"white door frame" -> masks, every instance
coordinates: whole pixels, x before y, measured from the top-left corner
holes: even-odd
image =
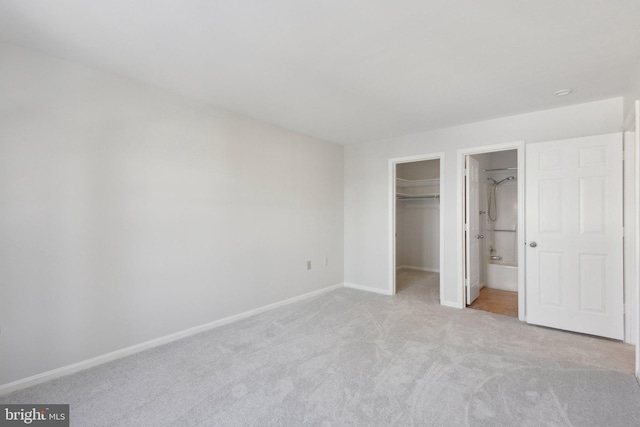
[[[635,255],[636,281],[635,285],[636,311],[636,364],[635,362],[636,377],[640,380],[640,100],[635,100],[635,157],[634,161],[635,163]]]
[[[444,294],[444,287],[442,284],[442,278],[444,271],[444,217],[443,210],[445,197],[444,192],[444,179],[445,175],[444,152],[435,153],[394,158],[389,159],[389,223],[388,229],[389,241],[389,273],[388,292],[391,296],[396,294],[396,168],[397,164],[415,162],[429,160],[439,160],[440,173],[439,184],[439,201],[440,205],[439,218],[439,244],[440,304],[443,300]]]
[[[525,213],[524,193],[525,185],[525,141],[520,141],[457,150],[457,233],[457,265],[459,308],[466,308],[465,299],[465,236],[464,231],[465,227],[464,220],[465,194],[464,188],[465,176],[465,156],[517,149],[517,162],[518,168],[517,172],[518,204],[518,234],[517,238],[518,252],[518,318],[522,321],[526,321],[525,304],[525,253],[524,249]]]

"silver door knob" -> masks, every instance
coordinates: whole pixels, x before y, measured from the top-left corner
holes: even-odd
[[[475,237],[477,237],[477,239],[483,239],[484,237],[484,235],[479,234]]]
[[[537,243],[534,241],[532,242],[530,242],[529,246],[533,248],[537,247]]]

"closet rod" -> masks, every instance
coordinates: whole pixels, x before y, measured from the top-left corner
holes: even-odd
[[[483,169],[483,172],[498,171],[516,170],[519,168],[515,167],[511,167],[509,168],[503,168],[487,169]]]

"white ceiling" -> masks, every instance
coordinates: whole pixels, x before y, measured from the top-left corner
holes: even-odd
[[[12,43],[114,73],[208,102],[215,106],[333,142],[350,143],[377,140],[442,127],[622,95],[640,58],[640,0],[224,0],[104,0],[0,0],[0,39]],[[571,87],[575,93],[565,98],[553,97],[553,91]]]

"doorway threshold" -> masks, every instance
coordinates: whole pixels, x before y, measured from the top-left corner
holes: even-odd
[[[516,292],[494,289],[485,287],[480,290],[479,296],[468,308],[514,317],[518,317],[518,293]]]

